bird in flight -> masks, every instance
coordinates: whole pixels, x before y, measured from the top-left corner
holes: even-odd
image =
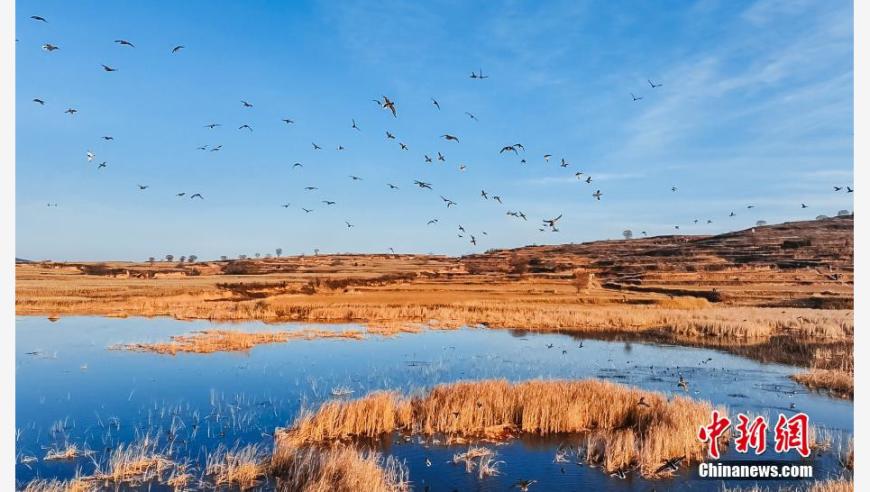
[[[203,126],[210,129],[213,129],[219,126],[221,126],[221,124],[215,123],[211,123]]]
[[[453,141],[459,142],[459,141],[458,137],[448,134],[443,134],[442,137],[443,138],[448,141],[454,140]]]
[[[846,186],[847,193],[853,193],[854,189],[848,186]]]
[[[602,194],[600,190],[596,190],[596,192],[591,195],[595,198],[596,198],[596,200],[600,201]]]
[[[440,197],[446,204],[448,209],[451,205],[457,205],[457,203],[441,195]]]
[[[462,232],[466,232],[466,231],[463,226],[459,225],[458,228],[458,230]]]
[[[176,196],[179,197],[184,197],[186,194],[186,192],[179,192],[181,193],[176,193]]]
[[[464,172],[466,170],[467,166],[464,164],[460,164],[459,166],[459,170],[460,172]]]
[[[174,54],[185,48],[183,45],[178,45],[173,48],[172,47],[171,53]]]
[[[737,215],[732,211],[729,215],[729,217],[733,217]]]
[[[432,158],[427,155],[424,154],[424,159],[426,163],[432,163]]]
[[[282,119],[282,121],[286,124],[294,124],[295,122],[294,120],[287,118]]]
[[[553,155],[549,154],[545,154],[543,157],[546,163],[547,162],[548,162],[550,157]]]
[[[504,146],[499,152],[500,154],[505,152],[509,152],[511,151],[515,153],[516,154],[518,154],[517,148],[515,146],[509,145],[508,146]]]
[[[431,99],[431,100],[434,106],[439,110],[441,109],[440,106],[440,105],[436,99],[432,98]]]
[[[844,188],[841,186],[835,186],[833,187],[834,191],[840,191]]]
[[[309,209],[302,207],[301,208],[305,213],[309,213],[313,212],[313,209]]]
[[[47,43],[41,46],[44,51],[51,52],[60,49],[59,47],[50,43]]]
[[[636,96],[632,93],[630,93],[632,97],[633,101],[638,101],[643,99],[643,96],[638,97]]]
[[[291,203],[284,203],[286,204],[282,204],[281,206],[286,209],[287,208],[289,208],[290,204]]]
[[[538,481],[534,480],[527,480],[523,479],[525,480],[520,480],[513,485],[512,488],[517,487],[515,488],[519,488],[521,492],[528,492],[530,486]]]
[[[29,17],[31,18],[31,19],[42,22],[47,23],[47,20],[40,16],[34,15]]]
[[[114,137],[110,136],[102,136],[101,138],[106,141],[113,141],[114,139]]]
[[[500,196],[496,195],[493,195],[492,199],[496,201],[500,204],[502,204],[502,200]]]
[[[415,179],[414,184],[421,188],[433,189],[430,183],[423,182]]]
[[[316,150],[322,150],[322,147],[318,146],[317,144],[312,142],[313,149]]]
[[[545,225],[551,228],[555,228],[555,226],[556,222],[560,220],[562,218],[562,214],[560,214],[560,215],[552,219],[545,219],[541,222]]]
[[[356,131],[360,131],[360,129],[357,125],[354,118],[353,120],[352,118],[352,128],[358,130]]]
[[[189,197],[192,199],[196,198],[203,199],[205,198],[200,194],[200,193],[196,193],[192,195]]]
[[[392,190],[398,190],[399,188],[399,187],[393,184],[389,183],[387,183],[387,186]]]
[[[349,228],[355,227],[353,226],[355,225],[347,221],[345,221],[345,223],[348,229]]]
[[[87,161],[90,162],[94,159],[95,155],[92,151],[87,151],[86,154]]]
[[[248,129],[249,131],[253,131],[253,129],[247,124],[243,124],[238,128],[239,130],[244,129]]]
[[[385,131],[387,140],[388,139],[395,139],[395,137],[391,132],[387,131]]]
[[[801,203],[801,208],[804,209],[809,207],[804,203]]]
[[[676,192],[677,191],[677,187],[676,186],[672,186],[671,189],[672,192]]]
[[[45,103],[45,101],[41,99],[37,98],[34,98],[32,101],[41,105],[44,105]]]
[[[437,153],[437,159],[440,161],[444,162],[445,161],[445,157],[440,151],[438,152]]]
[[[679,457],[675,457],[665,461],[663,465],[656,469],[655,473],[658,474],[664,471],[674,472],[678,471],[681,463],[685,458],[685,456],[681,456]]]
[[[469,78],[474,79],[484,79],[489,78],[489,76],[482,73],[482,69],[479,69],[479,73],[475,73],[473,70]]]
[[[63,113],[67,113],[71,115],[74,115],[79,111],[73,108],[69,108]]]
[[[352,180],[357,181],[361,180],[363,179],[359,177],[354,175],[351,175],[349,176]]]
[[[649,78],[648,81],[648,82],[651,87],[652,88],[654,89],[662,86],[662,84],[661,83],[657,84],[653,83]]]
[[[469,112],[465,112],[465,114],[469,116],[472,120],[479,121],[476,117],[476,116]]]
[[[118,70],[115,68],[113,68],[104,64],[101,65],[104,71],[109,72],[113,72]]]
[[[428,221],[427,224],[428,225],[436,224],[438,221],[437,217]]]
[[[106,161],[104,161],[99,164],[98,165],[98,169],[104,168],[108,166],[107,165]]]
[[[566,159],[562,158],[560,163],[560,167],[566,168],[567,167],[570,165]]]
[[[323,200],[322,203],[323,203],[328,206],[336,204],[336,202],[334,201]]]
[[[408,146],[405,144],[401,142],[399,144],[401,148],[401,150],[408,150]]]
[[[592,182],[592,177],[590,176],[588,176],[586,180],[584,181],[588,184]]]
[[[488,196],[485,190],[481,190],[480,194],[484,199],[488,199]]]
[[[471,244],[476,245],[477,243],[476,239],[474,235],[470,235],[470,240]]]
[[[241,100],[241,102],[245,108],[252,108],[253,106],[252,104],[245,100]]]
[[[213,152],[220,151],[222,147],[222,144],[216,146],[211,149],[210,148],[210,152]]]
[[[120,45],[125,46],[135,47],[132,43],[127,40],[121,39],[117,39],[119,40],[115,40],[114,42]]]
[[[148,186],[150,185],[137,185],[139,190],[145,190],[150,187]]]
[[[394,117],[397,117],[397,113],[396,108],[394,102],[390,100],[387,96],[382,96],[383,98],[383,103],[380,103],[384,109],[389,109],[392,113]]]
[[[303,189],[306,191],[313,191],[319,189],[316,187],[312,186],[308,186]]]

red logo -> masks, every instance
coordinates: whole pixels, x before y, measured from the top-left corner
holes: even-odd
[[[808,457],[811,452],[809,445],[809,427],[808,416],[804,413],[799,413],[787,419],[784,414],[779,414],[774,430],[775,452],[783,454],[795,449],[802,457]],[[738,434],[735,438],[735,448],[738,453],[748,453],[751,448],[756,455],[763,454],[767,448],[767,431],[769,427],[765,417],[759,416],[751,418],[740,412],[737,416],[738,422],[735,428]],[[731,426],[731,420],[726,416],[720,414],[716,409],[711,412],[711,424],[699,428],[698,437],[700,441],[709,443],[708,455],[714,459],[720,458],[719,441]]]

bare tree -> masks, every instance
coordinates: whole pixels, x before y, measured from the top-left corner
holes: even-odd
[[[168,262],[172,262],[174,258],[175,257],[171,254],[167,254],[165,257],[165,260]]]

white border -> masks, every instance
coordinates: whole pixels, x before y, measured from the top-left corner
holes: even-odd
[[[854,76],[853,80],[854,108],[854,150],[853,171],[856,192],[854,198],[855,222],[854,262],[855,274],[854,294],[855,304],[854,318],[855,334],[854,356],[856,365],[855,380],[854,417],[866,415],[870,409],[868,403],[866,386],[870,369],[868,365],[868,334],[862,333],[868,317],[866,309],[861,300],[868,300],[867,277],[868,273],[866,258],[862,254],[866,252],[868,233],[866,223],[863,218],[868,210],[867,190],[869,185],[864,165],[868,157],[869,139],[867,110],[868,106],[868,57],[870,53],[866,31],[870,26],[870,7],[866,0],[860,0],[854,3]],[[870,426],[860,418],[854,418],[855,462],[854,472],[855,480],[855,490],[863,490],[861,485],[870,483],[867,470],[860,466],[870,447],[866,445]]]

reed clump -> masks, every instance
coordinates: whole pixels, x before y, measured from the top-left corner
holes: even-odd
[[[796,374],[791,376],[791,378],[813,390],[824,390],[837,397],[851,399],[854,397],[854,373],[838,370],[816,369],[812,369],[809,371]]]
[[[44,458],[47,461],[63,461],[74,460],[83,457],[89,456],[93,454],[92,451],[80,448],[74,444],[67,444],[62,447],[55,447],[48,450]]]
[[[136,343],[113,346],[111,349],[147,352],[172,355],[180,353],[194,353],[203,354],[219,352],[234,352],[247,351],[258,345],[287,342],[291,340],[308,340],[334,338],[359,340],[364,338],[363,332],[356,330],[347,330],[339,331],[305,329],[293,331],[272,331],[246,332],[234,330],[204,330],[185,335],[174,335],[169,342],[147,343]]]
[[[34,479],[27,483],[22,490],[22,492],[94,492],[98,489],[95,484],[77,477],[69,480],[45,479]]]
[[[205,473],[210,477],[216,487],[226,486],[237,487],[243,490],[255,487],[266,474],[267,470],[267,456],[259,445],[248,445],[229,449],[220,444],[217,450],[208,456]]]
[[[373,438],[394,432],[494,440],[506,439],[521,433],[548,435],[567,433],[587,433],[594,450],[586,454],[589,461],[601,464],[611,472],[631,463],[650,477],[663,460],[684,455],[689,462],[703,460],[705,447],[696,437],[697,429],[708,420],[712,408],[710,404],[682,397],[667,398],[661,394],[596,380],[540,380],[512,383],[500,379],[440,385],[424,393],[406,397],[394,392],[375,392],[358,400],[326,402],[317,411],[300,416],[292,427],[276,434],[276,449],[293,449],[313,444],[362,438]]]
[[[146,435],[142,440],[126,445],[122,444],[113,450],[104,465],[98,467],[92,475],[82,479],[97,482],[109,482],[117,485],[122,484],[130,486],[138,486],[155,480],[159,480],[164,473],[172,469],[175,465],[174,461],[166,455],[157,450],[157,439]]]
[[[408,492],[410,488],[407,467],[391,456],[386,458],[379,453],[359,451],[350,446],[337,445],[328,447],[310,446],[295,448],[284,447],[276,449],[272,459],[272,471],[276,476],[279,490],[291,492],[357,492],[363,490],[373,492]]]

